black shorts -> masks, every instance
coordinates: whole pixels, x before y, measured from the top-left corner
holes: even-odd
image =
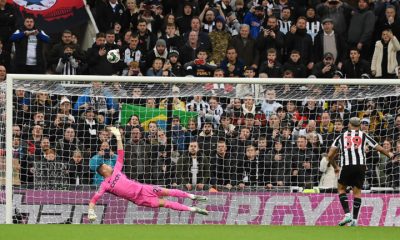
[[[363,183],[364,185],[366,166],[364,165],[351,165],[347,166],[343,166],[341,169],[339,176],[338,182],[343,185],[348,186],[356,187],[360,189],[362,189]]]

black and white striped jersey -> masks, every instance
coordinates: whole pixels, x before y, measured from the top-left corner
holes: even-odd
[[[332,145],[332,147],[338,148],[340,151],[340,166],[359,165],[366,165],[366,146],[367,144],[373,148],[375,148],[378,144],[374,139],[367,134],[362,131],[358,130],[350,130],[352,131],[347,131],[342,134],[336,138]]]

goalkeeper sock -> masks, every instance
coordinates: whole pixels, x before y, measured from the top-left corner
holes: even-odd
[[[194,195],[192,194],[187,193],[183,191],[176,189],[169,189],[168,192],[168,196],[176,197],[187,198],[194,199]]]
[[[353,219],[356,219],[354,220],[358,219],[358,216],[362,201],[361,198],[354,198],[353,207]]]
[[[339,195],[340,202],[345,213],[348,214],[350,213],[348,202],[347,194],[345,193],[343,193]]]
[[[192,208],[185,205],[181,204],[180,203],[171,201],[165,200],[165,204],[164,207],[167,208],[168,208],[180,211],[192,211]]]

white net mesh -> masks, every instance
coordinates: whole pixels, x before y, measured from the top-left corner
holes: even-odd
[[[335,191],[337,180],[332,167],[323,158],[335,138],[346,129],[350,117],[356,116],[362,119],[361,129],[367,132],[389,151],[400,152],[399,86],[314,85],[204,84],[91,83],[74,81],[69,83],[40,81],[14,80],[14,111],[13,120],[13,149],[14,223],[87,223],[86,211],[88,202],[103,179],[96,172],[97,165],[104,163],[114,166],[116,159],[116,142],[104,128],[110,125],[118,126],[123,133],[125,156],[123,172],[129,177],[143,183],[199,192],[210,197],[208,203],[200,204],[211,212],[207,217],[163,209],[144,208],[106,193],[96,206],[97,223],[151,223],[242,224],[335,225],[344,215]],[[400,225],[399,207],[400,158],[390,159],[369,148],[363,200],[359,223],[363,225]],[[5,84],[0,94],[0,184],[5,184]],[[0,222],[4,222],[4,208],[0,209]],[[4,203],[4,192],[0,192],[0,202]],[[192,201],[184,201],[189,206]]]

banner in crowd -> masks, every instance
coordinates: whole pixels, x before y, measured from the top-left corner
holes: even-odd
[[[123,104],[121,111],[121,117],[120,121],[123,126],[128,123],[132,115],[138,115],[140,122],[146,131],[148,127],[149,122],[156,122],[159,127],[164,128],[167,120],[167,109],[153,108],[144,107],[135,105],[127,104]],[[186,127],[189,120],[192,119],[197,119],[198,112],[189,112],[178,110],[172,110],[172,116],[179,116],[181,125]]]
[[[86,12],[83,0],[13,0],[7,0],[7,2],[14,5],[17,10],[18,17],[18,21],[20,24],[23,22],[23,18],[27,15],[33,15],[36,20],[36,26],[41,29],[48,33],[56,33],[61,32],[65,29],[68,29],[81,24],[87,22],[88,18],[87,12]]]
[[[209,199],[208,203],[204,203],[200,205],[210,211],[210,216],[197,215],[189,212],[180,212],[163,208],[151,208],[139,207],[134,204],[106,193],[98,202],[96,207],[97,223],[114,224],[251,224],[274,225],[336,225],[343,218],[343,212],[336,194],[267,193],[242,193],[207,193]],[[14,193],[14,206],[17,210],[23,223],[88,223],[86,214],[89,200],[94,192],[84,191],[37,191],[27,190]],[[400,226],[400,194],[363,194],[363,206],[360,211],[359,224],[363,226]],[[4,223],[5,212],[4,201],[4,192],[0,192],[0,223]],[[179,201],[191,206],[191,200]]]

